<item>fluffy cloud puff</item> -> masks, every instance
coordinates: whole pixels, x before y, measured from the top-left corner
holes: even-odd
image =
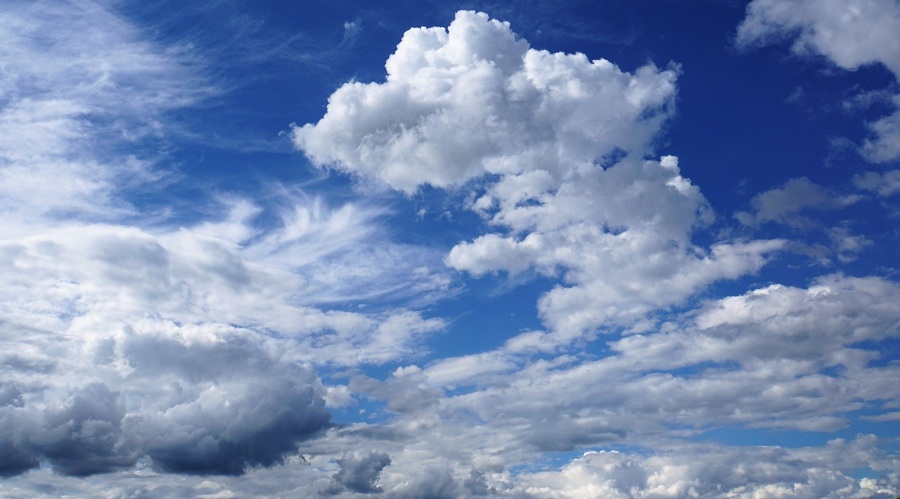
[[[508,24],[489,19],[485,14],[461,11],[449,28],[416,28],[408,31],[386,64],[387,76],[385,83],[347,83],[331,96],[327,113],[317,124],[293,128],[294,141],[315,163],[378,178],[394,188],[411,194],[422,183],[442,187],[456,186],[486,173],[513,174],[543,169],[560,179],[571,170],[573,161],[584,167],[619,148],[627,152],[642,151],[666,116],[674,93],[675,71],[644,67],[632,76],[605,60],[590,61],[582,54],[567,55],[529,49],[528,44],[514,35]]]
[[[383,83],[347,83],[330,96],[327,114],[317,123],[293,128],[293,139],[314,164],[373,178],[408,194],[425,184],[441,188],[472,188],[470,208],[483,216],[492,232],[453,247],[445,260],[449,266],[476,275],[504,270],[512,275],[532,268],[547,275],[562,275],[564,283],[545,295],[537,307],[553,333],[544,346],[567,342],[604,324],[628,322],[649,311],[675,304],[715,279],[734,277],[759,268],[780,241],[722,244],[707,251],[690,243],[692,228],[711,219],[705,199],[691,182],[680,175],[677,158],[647,159],[660,128],[673,112],[677,68],[661,70],[649,64],[629,74],[604,59],[590,60],[583,54],[553,53],[532,49],[505,24],[480,13],[460,11],[449,27],[409,29],[386,64],[387,76]]]
[[[541,472],[523,475],[521,490],[534,496],[552,498],[589,498],[598,497],[621,498],[706,497],[764,498],[784,497],[801,498],[844,497],[889,499],[893,496],[891,484],[870,479],[859,480],[828,465],[831,460],[890,467],[892,462],[873,453],[869,448],[875,438],[871,436],[861,436],[852,441],[837,439],[820,448],[785,449],[776,447],[738,448],[698,446],[652,456],[615,452],[589,452],[567,464],[558,472]]]
[[[755,0],[747,6],[747,15],[738,28],[737,43],[744,45],[762,43],[781,37],[795,36],[793,47],[794,51],[801,54],[810,52],[823,54],[845,69],[854,69],[862,65],[877,62],[883,63],[896,75],[900,75],[900,43],[894,35],[900,25],[900,7],[894,0],[879,0],[863,2],[852,0],[794,0],[786,2],[775,0]]]

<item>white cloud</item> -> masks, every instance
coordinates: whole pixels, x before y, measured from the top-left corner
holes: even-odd
[[[748,47],[765,44],[780,39],[793,39],[792,50],[799,55],[821,54],[843,69],[852,70],[868,64],[881,63],[900,79],[900,41],[896,35],[900,28],[900,4],[893,0],[860,1],[856,0],[755,0],[747,6],[747,15],[738,28],[736,41],[739,47]],[[900,111],[867,124],[873,136],[862,145],[861,152],[868,160],[875,162],[888,162],[900,158]],[[893,98],[895,105],[900,105],[900,95]]]
[[[828,432],[842,428],[857,410],[880,413],[876,420],[896,418],[900,394],[890,379],[898,375],[896,365],[879,366],[884,357],[879,345],[895,336],[900,315],[900,287],[886,279],[822,276],[806,288],[774,285],[711,301],[670,321],[608,343],[609,353],[605,358],[569,357],[541,360],[502,350],[436,362],[422,370],[413,366],[399,370],[384,384],[369,379],[365,392],[378,396],[399,413],[395,419],[377,426],[359,425],[351,434],[367,434],[381,443],[391,442],[392,467],[381,476],[387,493],[435,465],[450,469],[458,487],[467,481],[476,490],[493,490],[494,495],[534,494],[539,497],[702,497],[732,494],[736,497],[877,497],[900,490],[900,477],[890,473],[897,461],[888,444],[868,435],[850,441],[835,439],[821,447],[794,448],[689,444],[687,439],[712,429],[731,428]],[[539,456],[581,448],[615,448],[621,444],[645,451],[590,453],[561,467],[543,465],[543,471],[532,471]],[[860,468],[868,468],[877,478],[853,478]],[[513,472],[507,467],[528,463],[532,466]]]
[[[666,116],[674,93],[675,70],[660,71],[649,65],[632,74],[624,73],[607,60],[590,61],[582,54],[570,55],[533,50],[510,30],[509,25],[476,13],[461,11],[449,28],[416,28],[408,31],[386,64],[387,76],[385,83],[346,83],[331,96],[327,114],[316,124],[293,128],[294,143],[316,164],[380,179],[394,188],[411,194],[423,183],[438,187],[455,187],[487,173],[513,174],[545,169],[559,180],[575,167],[583,168],[617,149],[641,154]]]
[[[708,250],[691,244],[692,229],[711,220],[711,213],[698,189],[682,176],[674,155],[652,160],[652,144],[674,107],[676,67],[661,70],[650,64],[628,74],[604,59],[591,61],[584,55],[536,51],[512,32],[508,24],[489,19],[485,14],[461,11],[448,28],[409,29],[386,65],[387,77],[383,83],[347,83],[331,95],[326,115],[317,123],[293,128],[294,143],[316,164],[375,179],[409,195],[425,184],[441,188],[471,188],[474,200],[470,207],[488,222],[491,232],[455,246],[445,258],[448,265],[476,276],[499,271],[516,274],[532,268],[545,275],[562,276],[564,283],[543,296],[538,306],[545,323],[558,334],[544,346],[551,349],[606,324],[628,322],[645,313],[677,304],[711,282],[757,270],[781,241],[722,244]]]
[[[889,494],[895,485],[869,479],[857,480],[847,473],[829,465],[851,454],[854,462],[865,465],[882,460],[868,450],[874,437],[862,436],[853,441],[833,440],[822,448],[785,449],[776,447],[736,448],[710,446],[680,449],[674,452],[651,456],[618,452],[589,452],[567,464],[560,471],[539,472],[522,476],[521,490],[541,497],[576,498],[608,497],[612,498],[673,497],[737,497],[742,498],[785,497],[808,498],[835,497],[876,497],[880,493]]]
[[[747,8],[747,15],[738,28],[737,44],[747,46],[767,42],[778,37],[796,37],[792,49],[799,54],[814,53],[825,55],[842,68],[852,70],[866,64],[882,63],[896,75],[900,75],[900,43],[895,35],[900,25],[900,6],[893,0],[860,1],[856,0],[794,0],[785,2],[776,0],[754,0]]]
[[[0,96],[5,104],[0,109],[0,186],[8,231],[14,229],[12,221],[25,217],[25,224],[36,222],[34,215],[70,216],[79,213],[103,220],[132,211],[119,192],[160,178],[150,159],[111,153],[116,144],[129,143],[137,149],[146,138],[159,138],[162,116],[168,110],[191,104],[215,92],[191,66],[186,55],[164,50],[144,41],[138,29],[95,2],[10,2],[0,15],[0,58],[5,62],[0,78]]]

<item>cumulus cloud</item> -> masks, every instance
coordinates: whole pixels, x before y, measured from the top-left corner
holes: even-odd
[[[330,97],[328,112],[318,123],[293,128],[294,141],[316,164],[376,177],[394,188],[409,193],[425,183],[438,187],[454,187],[486,173],[502,174],[544,170],[561,177],[571,168],[568,162],[588,163],[621,147],[627,152],[640,151],[652,138],[672,100],[676,70],[660,71],[649,65],[631,76],[604,60],[590,61],[582,54],[555,54],[531,49],[511,31],[508,24],[489,19],[485,14],[461,11],[449,28],[420,28],[409,30],[386,63],[387,75],[385,83],[347,83]]]
[[[187,400],[156,414],[134,415],[129,422],[134,432],[143,439],[142,449],[159,469],[170,472],[204,474],[243,474],[248,467],[267,466],[282,462],[286,455],[296,451],[298,443],[323,429],[329,420],[329,415],[325,409],[321,388],[309,370],[297,369],[286,369],[258,379],[235,380],[230,383],[218,383],[201,392],[194,400]]]
[[[900,43],[895,35],[900,29],[900,6],[894,0],[882,0],[862,2],[854,0],[796,0],[785,2],[774,0],[755,0],[747,6],[747,15],[738,28],[736,40],[739,47],[752,47],[783,39],[793,39],[792,50],[799,55],[823,55],[843,69],[854,70],[866,64],[881,63],[896,76],[900,78]],[[887,162],[900,158],[900,110],[868,124],[872,137],[866,140],[861,149],[862,154],[872,162]],[[900,101],[900,96],[894,96],[895,105]]]
[[[391,464],[390,456],[382,452],[373,451],[366,454],[358,453],[349,454],[337,460],[340,470],[333,475],[334,483],[332,488],[328,489],[327,493],[337,493],[345,489],[360,493],[379,493],[383,491],[376,483],[382,470]]]
[[[774,38],[794,38],[793,47],[794,51],[801,54],[812,52],[827,56],[842,68],[851,70],[865,64],[882,63],[896,75],[900,75],[900,44],[894,35],[900,23],[900,7],[892,0],[880,0],[865,2],[850,0],[831,1],[819,0],[797,0],[786,2],[774,0],[755,0],[747,6],[747,15],[738,28],[736,41],[740,45],[750,45],[769,42]]]
[[[533,49],[511,31],[510,26],[480,13],[460,11],[448,28],[420,28],[409,30],[386,63],[387,77],[382,83],[347,83],[331,95],[327,112],[318,123],[294,127],[293,140],[314,164],[377,180],[409,195],[423,185],[449,189],[472,189],[471,209],[484,218],[492,232],[454,246],[445,259],[447,265],[475,276],[501,271],[515,274],[531,269],[543,274],[563,277],[564,283],[542,297],[538,311],[557,337],[545,346],[567,342],[608,323],[628,322],[648,311],[676,304],[712,281],[755,271],[779,245],[779,241],[723,244],[709,250],[691,244],[692,229],[711,220],[711,213],[700,191],[681,175],[676,156],[653,159],[653,142],[673,112],[678,67],[661,69],[649,64],[629,74],[605,59],[590,60],[583,54],[552,53]]]
[[[78,476],[129,468],[146,455],[159,470],[193,473],[242,474],[248,467],[273,465],[295,450],[298,443],[326,427],[330,418],[323,401],[323,388],[311,370],[274,357],[245,338],[207,329],[209,336],[182,342],[175,339],[162,339],[149,332],[131,331],[115,340],[99,340],[95,351],[90,345],[69,340],[73,364],[38,373],[9,364],[2,370],[22,394],[21,400],[4,407],[4,445],[12,448],[2,470],[6,474],[22,473],[46,460],[59,473]],[[103,379],[78,387],[79,381],[92,379]],[[125,371],[115,375],[116,367]]]

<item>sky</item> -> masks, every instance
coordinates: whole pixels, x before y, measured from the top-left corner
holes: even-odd
[[[320,1],[226,0],[5,0],[0,11],[0,494],[4,497],[141,497],[890,498],[900,495],[900,6],[897,0]]]

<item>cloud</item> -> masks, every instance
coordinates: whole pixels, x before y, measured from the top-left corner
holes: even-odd
[[[812,221],[801,214],[805,212],[815,210],[831,210],[843,207],[856,202],[858,198],[851,196],[840,196],[817,184],[804,177],[787,180],[782,186],[771,189],[755,196],[751,201],[754,212],[739,212],[734,215],[740,222],[746,225],[758,225],[769,222],[774,222],[796,227],[802,227],[812,225]]]
[[[400,487],[391,495],[400,499],[428,498],[439,499],[451,499],[459,496],[459,486],[452,474],[447,469],[426,468],[423,472],[413,476],[408,480],[406,484]]]
[[[343,458],[336,460],[341,469],[333,475],[334,485],[330,492],[337,493],[345,489],[360,493],[379,493],[383,491],[376,483],[382,470],[391,464],[390,456],[382,452],[373,451],[367,454],[357,453],[345,455]]]
[[[747,15],[738,28],[736,41],[740,47],[769,42],[774,38],[794,38],[793,49],[797,54],[814,53],[825,55],[843,69],[853,70],[864,64],[882,63],[896,75],[900,75],[900,44],[893,35],[900,24],[900,8],[893,0],[879,0],[868,2],[860,2],[852,0],[827,1],[823,0],[797,0],[789,2],[781,2],[774,0],[755,0],[747,6]]]
[[[193,400],[187,400],[155,414],[135,415],[130,423],[135,427],[133,431],[144,439],[142,448],[159,469],[170,472],[206,474],[243,474],[248,467],[265,466],[281,463],[287,454],[295,452],[300,441],[313,436],[328,423],[329,415],[325,409],[321,388],[310,371],[299,368],[285,369],[264,377],[235,380],[229,383],[219,383],[204,390]]]
[[[676,66],[662,70],[650,64],[629,74],[605,59],[590,60],[583,54],[553,53],[532,49],[505,24],[480,13],[460,11],[448,28],[419,28],[408,30],[386,63],[387,77],[383,83],[347,83],[331,95],[327,112],[318,123],[293,127],[293,141],[316,166],[338,169],[363,179],[376,180],[408,195],[425,185],[446,189],[469,189],[473,201],[469,208],[482,216],[491,231],[452,248],[444,262],[475,277],[502,270],[514,275],[532,269],[547,276],[561,276],[564,283],[542,297],[537,308],[554,335],[544,347],[552,349],[608,324],[627,323],[650,311],[677,304],[711,282],[757,270],[780,245],[779,241],[722,243],[709,250],[691,244],[691,230],[710,221],[713,215],[699,190],[680,174],[676,156],[652,159],[654,141],[674,110]]]
[[[900,191],[900,170],[894,170],[882,173],[870,171],[860,174],[854,175],[853,180],[854,185],[859,189],[874,192],[883,197],[888,197]]]
[[[843,497],[886,497],[891,492],[891,484],[868,479],[860,480],[829,466],[830,459],[842,459],[849,454],[854,462],[880,462],[880,457],[872,454],[867,448],[875,437],[862,435],[853,441],[832,440],[823,448],[788,449],[776,447],[735,448],[711,446],[687,448],[651,456],[613,451],[589,452],[567,464],[560,471],[540,472],[522,475],[521,491],[541,497],[602,497],[619,498],[642,497],[788,497],[808,498],[829,497],[836,493]]]
[[[37,3],[13,1],[0,16],[0,56],[4,61],[4,71],[0,78],[0,92],[4,103],[0,113],[0,193],[4,201],[0,206],[7,214],[6,227],[23,216],[33,222],[36,214],[58,217],[79,214],[104,219],[132,212],[121,191],[158,181],[164,173],[154,168],[154,154],[109,154],[120,144],[129,144],[134,152],[159,139],[166,111],[196,103],[216,92],[192,66],[186,54],[162,49],[146,42],[138,29],[100,4],[92,2],[67,2]]]
[[[900,488],[891,443],[866,435],[806,448],[698,444],[732,428],[775,441],[783,430],[833,432],[866,417],[867,424],[891,424],[898,414],[897,368],[885,349],[897,334],[900,296],[896,282],[876,277],[823,276],[804,286],[760,285],[727,297],[700,294],[710,283],[756,271],[787,243],[780,240],[695,242],[695,231],[711,224],[714,214],[674,157],[657,151],[661,132],[674,113],[676,66],[624,71],[606,60],[533,50],[507,26],[480,14],[461,12],[449,28],[411,29],[387,64],[384,83],[349,83],[335,94],[322,121],[293,129],[293,138],[314,162],[411,195],[426,186],[455,192],[482,221],[481,231],[444,252],[398,243],[389,236],[390,211],[366,201],[333,204],[286,186],[259,193],[220,193],[198,201],[198,210],[173,216],[149,214],[128,203],[133,188],[146,194],[161,175],[152,156],[124,156],[121,148],[143,151],[166,134],[166,112],[204,97],[211,87],[191,69],[182,52],[146,42],[140,31],[94,2],[14,6],[0,15],[0,46],[27,78],[0,80],[4,97],[0,164],[10,179],[0,238],[0,468],[2,495],[23,496],[222,497],[384,494],[389,497],[509,496],[514,497],[654,497],[770,495],[877,497]],[[447,323],[415,308],[454,291],[444,264],[472,276],[500,273],[542,276],[556,282],[536,303],[546,330],[527,330],[492,350],[454,358],[425,356],[425,341]],[[752,216],[783,220],[829,202],[808,202],[827,189],[808,182],[801,203],[764,195]],[[891,196],[891,174],[859,175],[858,188]],[[830,233],[849,253],[866,242],[840,227]],[[329,412],[354,406],[364,412],[350,424]],[[147,73],[116,55],[121,46],[142,61]],[[44,46],[27,48],[35,40],[65,49],[59,58]],[[41,15],[61,30],[39,34]],[[359,25],[345,25],[348,44]],[[607,450],[570,458],[586,448]]]
[[[124,408],[121,403],[118,394],[113,392],[104,384],[95,382],[87,385],[74,393],[63,408],[47,415],[45,422],[45,429],[30,436],[46,457],[60,473],[78,476],[111,471],[133,465],[137,456],[129,452],[120,449],[122,419],[124,415]]]
[[[84,367],[60,366],[43,374],[8,365],[4,369],[4,378],[13,380],[24,398],[3,408],[6,432],[2,441],[12,449],[4,466],[4,474],[22,473],[46,459],[58,473],[80,476],[133,467],[141,456],[151,457],[153,465],[161,470],[188,473],[242,474],[248,467],[273,465],[295,450],[298,443],[324,429],[330,419],[323,400],[324,390],[311,370],[271,356],[244,337],[200,327],[213,335],[204,340],[196,337],[186,344],[173,338],[161,338],[148,331],[131,331],[114,339],[104,339],[92,345],[70,341],[72,363]],[[98,380],[73,389],[67,387],[91,379],[103,379],[117,387],[113,392],[107,384]],[[116,367],[128,373],[116,376]]]
[[[862,152],[865,157],[874,162],[881,163],[889,162],[900,157],[900,110],[897,110],[892,114],[875,121],[867,124],[874,137],[866,140],[863,145]],[[895,95],[892,102],[900,109],[900,95]]]
[[[161,46],[146,39],[146,33],[101,2],[12,3],[0,15],[0,52],[5,64],[0,80],[0,214],[0,379],[0,475],[11,477],[50,468],[56,475],[77,477],[107,472],[214,475],[238,475],[283,463],[331,426],[318,368],[383,363],[419,353],[423,337],[444,327],[444,322],[404,308],[402,303],[426,303],[453,291],[437,252],[392,242],[383,222],[389,211],[369,204],[347,203],[337,207],[288,186],[270,186],[265,193],[201,195],[194,208],[177,213],[161,196],[159,213],[132,205],[133,194],[157,195],[164,173],[154,148],[170,139],[166,113],[191,106],[217,92],[185,48]],[[355,300],[368,302],[371,312],[351,309]]]
[[[448,374],[449,358],[426,367],[417,378],[418,390],[444,388],[451,391],[436,402],[422,403],[387,424],[403,442],[403,452],[391,452],[396,466],[401,470],[409,455],[444,455],[467,449],[457,471],[468,476],[476,456],[491,455],[504,464],[528,463],[540,454],[590,447],[608,448],[623,445],[649,446],[653,451],[684,445],[685,441],[715,429],[730,428],[832,432],[846,427],[860,410],[871,416],[895,414],[900,394],[888,380],[899,373],[884,348],[897,333],[900,293],[897,284],[877,277],[859,278],[830,274],[803,288],[774,285],[711,301],[640,333],[627,334],[606,344],[607,353],[600,358],[568,356],[536,360],[507,351],[478,354],[471,363],[486,364],[499,357],[508,363],[487,375],[477,371],[474,382]],[[387,384],[399,386],[407,373],[420,373],[415,367],[393,375]],[[826,465],[850,474],[838,458]],[[718,478],[706,477],[700,484],[713,486]],[[779,483],[769,478],[760,478],[760,484]],[[487,485],[500,488],[501,484],[488,480]]]
[[[852,71],[863,65],[881,63],[893,73],[895,78],[900,77],[900,44],[894,34],[900,30],[900,6],[893,0],[861,2],[854,0],[798,0],[787,2],[775,0],[755,0],[747,6],[747,15],[738,28],[736,42],[739,47],[747,48],[785,39],[793,39],[792,50],[799,55],[823,55],[841,68]],[[860,151],[871,162],[888,162],[900,158],[900,110],[867,125],[873,136],[865,141]],[[898,105],[900,97],[894,95],[894,104]]]
[[[421,28],[409,30],[386,63],[387,75],[385,83],[347,83],[330,97],[328,113],[317,124],[293,128],[294,143],[316,164],[376,177],[394,188],[409,193],[425,183],[437,187],[454,187],[486,173],[505,174],[545,169],[560,176],[569,168],[568,161],[589,162],[620,147],[629,152],[643,148],[666,117],[665,108],[670,105],[676,71],[659,71],[648,65],[633,76],[622,72],[607,60],[589,61],[583,54],[565,55],[532,50],[511,31],[508,24],[489,19],[485,14],[461,11],[449,28]]]
[[[261,231],[246,214],[254,211],[239,203],[229,219],[154,233],[133,227],[87,224],[40,230],[26,238],[3,238],[0,243],[3,265],[0,307],[5,321],[0,326],[5,354],[0,368],[6,381],[3,417],[14,429],[0,439],[9,450],[4,468],[6,475],[26,471],[45,458],[61,473],[80,475],[131,467],[144,455],[160,470],[184,473],[243,473],[248,467],[271,466],[295,450],[298,443],[326,427],[330,416],[324,407],[325,390],[308,365],[354,365],[395,360],[413,353],[424,335],[443,328],[443,320],[423,318],[419,313],[394,308],[370,314],[324,310],[296,304],[303,291],[303,270],[309,259],[320,262],[373,233],[367,222],[352,224],[349,211],[319,227],[307,222],[300,233],[292,223]],[[318,249],[299,260],[290,256],[302,246]],[[319,230],[329,235],[329,244],[317,239]],[[357,235],[344,239],[345,230]]]

